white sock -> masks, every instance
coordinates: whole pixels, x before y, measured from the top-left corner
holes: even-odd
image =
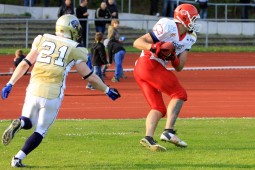
[[[15,158],[17,158],[22,160],[27,156],[21,149],[15,156]]]
[[[23,128],[25,123],[21,118],[21,128]]]

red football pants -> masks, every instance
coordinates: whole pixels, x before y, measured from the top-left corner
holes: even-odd
[[[166,94],[172,99],[172,98],[179,99],[186,101],[187,99],[187,95],[185,90],[180,84],[176,77],[172,72],[168,70],[161,64],[155,60],[151,59],[148,57],[144,56],[139,58],[134,69],[134,76],[136,81],[142,90],[145,97],[147,101],[151,108],[159,111],[165,116],[167,110],[163,100],[163,99],[161,91],[162,92]]]

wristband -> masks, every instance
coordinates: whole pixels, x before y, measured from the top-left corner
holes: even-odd
[[[109,89],[108,85],[104,92],[105,94],[109,92],[110,88]]]

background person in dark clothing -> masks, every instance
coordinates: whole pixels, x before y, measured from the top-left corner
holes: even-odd
[[[72,1],[70,0],[65,0],[65,4],[63,4],[60,8],[58,12],[58,18],[65,14],[74,14],[74,7],[73,9]]]
[[[58,6],[62,6],[63,2],[63,0],[58,0]]]
[[[116,31],[114,29],[110,29],[113,31],[111,32],[110,33],[108,29],[108,36],[110,38],[107,46],[108,50],[109,64],[112,64],[113,60],[113,56],[114,57],[115,65],[115,74],[111,81],[114,82],[119,82],[121,77],[123,74],[123,69],[122,65],[125,55],[125,50],[120,42],[115,38],[116,36]]]
[[[197,0],[195,1],[199,3],[199,14],[202,20],[203,19],[207,19],[208,17],[208,0]]]
[[[32,1],[28,0],[24,0],[24,6],[34,6],[35,2],[35,0],[30,0]],[[31,1],[31,5],[30,3]]]
[[[87,7],[88,1],[86,0],[82,0],[80,4],[76,9],[76,15],[78,19],[87,19],[89,15],[88,10],[87,12]],[[80,20],[80,23],[82,27],[82,34],[83,44],[85,48],[87,45],[87,41],[86,37],[87,33],[87,21],[85,20]]]
[[[25,55],[24,55],[22,50],[18,49],[17,51],[16,49],[14,61],[14,66],[17,67],[21,61],[25,58]]]
[[[96,20],[95,23],[96,28],[96,32],[102,32],[104,34],[106,27],[106,23],[108,22],[104,19],[110,19],[111,17],[111,15],[108,9],[107,10],[107,6],[106,2],[101,2],[100,8],[98,8],[95,12],[95,19],[103,19],[101,20]]]
[[[248,13],[249,11],[249,6],[242,6],[241,9],[241,19],[248,19],[249,17]],[[250,0],[240,0],[240,3],[245,4],[247,4],[251,2]]]
[[[14,65],[16,68],[19,64],[26,56],[24,55],[22,50],[19,49],[15,51]],[[26,75],[29,69],[25,72]]]
[[[104,81],[103,78],[101,68],[103,65],[107,65],[108,63],[106,57],[106,53],[104,44],[102,42],[103,38],[103,34],[101,32],[97,32],[95,35],[95,41],[92,46],[91,50],[92,60],[92,64],[94,69],[94,73],[100,77],[102,81]]]
[[[50,3],[50,0],[44,0],[44,3],[45,7],[48,7]]]
[[[150,0],[151,2],[150,11],[150,15],[154,15],[159,16],[158,9],[158,0]]]
[[[107,9],[110,11],[112,19],[113,18],[118,18],[118,9],[116,3],[115,5],[115,0],[108,0],[107,3]],[[109,22],[110,24],[110,21]]]

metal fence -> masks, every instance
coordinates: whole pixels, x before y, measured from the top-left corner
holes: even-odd
[[[31,42],[36,35],[46,33],[50,33],[54,34],[55,30],[55,24],[56,20],[46,20],[24,19],[0,19],[0,44],[7,44],[14,45],[14,43],[19,44],[19,41],[22,47],[29,48]],[[234,37],[230,34],[229,38],[236,37],[241,40],[240,45],[244,44],[245,37],[247,40],[247,44],[255,45],[255,20],[246,20],[249,22],[240,22],[244,20],[237,19],[231,20],[230,19],[225,22],[225,19],[219,19],[215,20],[201,20],[202,28],[198,40],[200,44],[206,47],[210,46],[210,44],[215,44],[219,45],[224,43],[222,40],[223,36],[231,32],[230,29],[238,31]],[[144,34],[149,32],[158,20],[158,19],[120,19],[121,26],[120,29],[120,33],[127,38],[127,44],[132,45],[133,40]],[[86,48],[93,41],[95,30],[94,23],[95,19],[88,19],[87,26],[87,41]],[[226,43],[226,45],[235,43],[229,39]],[[233,28],[232,24],[233,25],[238,28]],[[106,29],[105,36],[106,38],[107,31]],[[219,38],[215,38],[216,35]],[[222,32],[225,30],[226,33]]]

